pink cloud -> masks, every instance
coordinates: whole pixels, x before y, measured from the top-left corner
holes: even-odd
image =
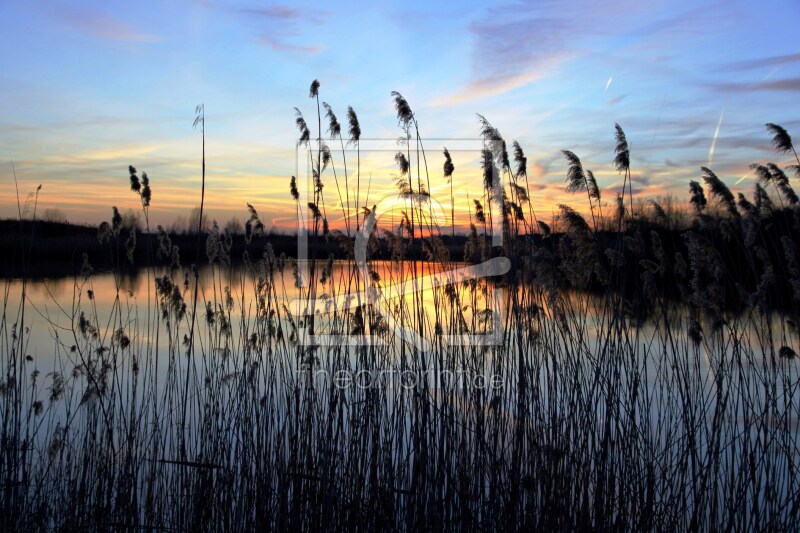
[[[307,46],[295,45],[278,40],[268,36],[262,36],[259,40],[259,42],[271,48],[276,51],[284,51],[307,54],[316,54],[322,51],[324,47],[320,45]]]
[[[136,27],[124,20],[99,12],[91,12],[84,10],[71,10],[69,11],[62,11],[57,15],[60,21],[75,30],[98,39],[125,42],[151,43],[163,40],[161,36],[139,31]]]

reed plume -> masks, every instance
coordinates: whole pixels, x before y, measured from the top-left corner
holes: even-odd
[[[779,153],[787,153],[794,150],[792,140],[789,134],[782,126],[772,123],[768,123],[764,125],[773,136],[772,141],[773,148]]]
[[[341,136],[341,126],[336,117],[331,107],[328,103],[324,102],[323,101],[322,105],[325,110],[325,117],[329,120],[328,131],[329,135],[331,140]]]
[[[703,190],[699,183],[693,180],[689,183],[690,196],[690,203],[694,206],[695,210],[698,214],[704,210],[707,205],[707,201]]]
[[[562,153],[569,163],[567,175],[567,186],[566,191],[572,193],[583,190],[587,190],[587,179],[581,162],[577,155],[570,151],[566,150],[562,150]]]
[[[736,207],[734,196],[729,189],[717,176],[714,172],[706,167],[701,167],[702,177],[709,189],[711,198],[717,198],[730,214],[734,218],[738,219],[740,215]]]
[[[348,124],[349,126],[348,131],[350,138],[350,142],[359,142],[361,135],[361,130],[359,122],[356,114],[352,107],[348,106],[347,117],[348,115]]]
[[[443,150],[443,154],[445,158],[445,161],[443,165],[443,177],[447,183],[452,183],[452,176],[455,169],[451,156],[449,152],[446,147]]]
[[[295,123],[300,133],[297,143],[298,146],[305,144],[307,145],[310,139],[310,131],[304,118],[302,112],[298,108],[294,108],[296,115]]]
[[[414,120],[414,115],[409,104],[403,96],[398,91],[392,91],[391,94],[394,100],[394,104],[398,120],[398,125],[402,126],[408,135],[410,129],[410,125]]]
[[[443,166],[443,176],[445,180],[450,186],[451,219],[450,220],[451,224],[452,238],[455,239],[455,216],[454,218],[455,205],[453,191],[453,172],[456,170],[450,153],[445,146],[442,151],[445,158]]]
[[[623,190],[623,197],[625,193],[625,183],[627,182],[629,190],[630,208],[630,216],[633,216],[632,185],[632,178],[630,172],[630,153],[628,141],[624,132],[619,124],[615,123],[615,138],[616,142],[615,151],[614,165],[618,172],[624,173]]]
[[[593,199],[599,203],[600,192],[593,174],[590,170],[585,172],[582,164],[578,156],[572,152],[567,150],[561,150],[568,163],[567,180],[566,191],[572,193],[580,191],[586,191],[587,195],[594,227],[597,229],[597,221],[594,214],[594,208]]]
[[[614,165],[618,172],[628,172],[630,168],[630,157],[629,146],[624,132],[619,124],[615,124],[615,137],[616,141]]]
[[[766,214],[771,213],[774,209],[773,203],[766,190],[757,182],[754,186],[753,198],[754,196],[754,204],[760,214]]]
[[[786,199],[789,204],[793,206],[798,204],[800,200],[790,184],[788,177],[782,169],[773,163],[768,163],[767,166],[773,182]]]
[[[313,81],[310,86],[309,93],[309,98],[318,98],[318,94],[320,85],[320,83],[317,79],[313,80]]]

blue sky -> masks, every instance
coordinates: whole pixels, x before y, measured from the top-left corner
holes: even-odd
[[[136,2],[0,2],[0,181],[0,217],[17,214],[11,162],[16,170],[22,196],[42,183],[38,209],[60,208],[71,221],[95,224],[109,216],[111,204],[124,209],[136,207],[136,198],[126,189],[129,163],[149,173],[153,183],[153,219],[166,225],[199,202],[199,133],[192,128],[196,103],[206,107],[209,211],[219,221],[246,216],[246,201],[255,205],[269,223],[289,227],[292,210],[287,181],[295,169],[295,105],[312,124],[316,107],[307,97],[310,81],[320,79],[322,100],[329,102],[343,123],[348,104],[358,112],[364,137],[390,139],[400,136],[389,92],[401,91],[415,111],[429,155],[432,182],[440,178],[441,150],[447,139],[477,137],[476,112],[485,116],[509,140],[519,140],[527,154],[538,208],[548,213],[557,202],[582,203],[563,192],[566,166],[558,150],[574,150],[596,174],[609,202],[622,184],[612,166],[615,122],[622,124],[630,142],[635,191],[642,199],[670,193],[684,200],[689,179],[699,179],[699,166],[709,164],[736,191],[752,190],[749,162],[790,161],[771,152],[764,122],[780,123],[800,140],[800,4],[796,1],[541,1],[500,3],[460,2],[432,5],[426,2],[275,3],[254,1],[142,1]],[[458,195],[465,196],[477,170],[477,157],[456,161]],[[392,160],[374,155],[375,191],[389,185]]]

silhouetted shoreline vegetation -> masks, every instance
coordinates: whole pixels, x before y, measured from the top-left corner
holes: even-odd
[[[159,250],[159,234],[139,233],[132,260],[127,260],[126,239],[118,236],[105,243],[99,241],[97,227],[60,222],[0,220],[0,277],[21,278],[24,272],[32,279],[78,276],[83,265],[83,253],[87,254],[90,265],[98,271],[117,270],[126,274],[136,274],[143,268],[161,267],[166,263]],[[661,218],[655,210],[627,223],[626,232],[595,231],[593,237],[599,252],[600,270],[611,271],[611,260],[634,266],[639,260],[656,261],[661,253],[666,258],[688,257],[687,232],[700,237],[719,254],[724,269],[722,310],[746,309],[748,302],[741,300],[742,293],[752,294],[761,280],[752,263],[752,251],[746,243],[755,244],[754,237],[742,235],[743,226],[721,226],[707,216],[691,221],[691,213],[682,213],[683,229]],[[793,264],[788,260],[784,237],[794,244],[798,214],[796,208],[773,209],[750,222],[758,225],[747,230],[758,234],[760,250],[774,270],[774,278],[764,290],[763,303],[773,309],[791,309],[793,288]],[[297,235],[270,232],[248,243],[243,232],[232,234],[227,259],[232,266],[242,266],[245,253],[258,256],[268,243],[276,254],[294,255],[297,251]],[[518,250],[541,248],[553,254],[557,271],[568,267],[559,252],[562,241],[569,242],[569,233],[552,232],[546,236],[541,234],[516,236]],[[205,246],[210,233],[185,232],[168,234],[172,245],[188,258],[200,257],[200,267],[210,265]],[[447,253],[447,261],[480,262],[480,255],[463,253],[471,236],[454,232],[437,236]],[[658,281],[658,291],[678,301],[690,290],[690,277],[677,273],[674,268],[664,271]],[[338,261],[352,260],[353,237],[348,247],[340,234],[337,238],[319,239],[314,246],[319,258],[331,257]],[[425,260],[431,240],[413,241],[407,237],[402,239],[406,259]],[[392,240],[386,237],[378,237],[370,256],[377,260],[392,260]],[[626,286],[617,285],[611,287],[631,297],[641,296],[641,279],[625,277]],[[596,275],[582,288],[598,292],[608,288],[609,280]],[[512,259],[512,270],[531,269],[533,256],[520,255]],[[620,240],[628,237],[637,241],[625,248],[619,257],[612,257]],[[653,234],[657,236],[660,250],[654,249]],[[158,252],[148,258],[147,248]],[[489,238],[484,236],[486,246],[490,246]]]

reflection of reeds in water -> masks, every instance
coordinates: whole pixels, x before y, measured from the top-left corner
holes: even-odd
[[[8,281],[0,330],[2,438],[3,529],[237,529],[271,528],[399,529],[794,529],[798,522],[800,381],[795,367],[800,279],[796,206],[776,164],[759,167],[753,200],[734,195],[709,168],[701,171],[709,196],[697,181],[689,185],[695,216],[683,232],[662,206],[627,211],[621,195],[619,212],[604,220],[597,183],[572,152],[568,152],[568,190],[586,192],[592,225],[573,207],[561,205],[557,232],[535,217],[522,148],[513,142],[514,170],[500,133],[480,116],[486,146],[482,162],[489,179],[470,209],[472,224],[464,256],[469,263],[508,256],[513,271],[495,279],[458,279],[437,221],[424,202],[410,196],[431,191],[416,117],[404,97],[392,94],[405,141],[397,157],[404,206],[400,225],[376,227],[368,239],[367,278],[359,271],[348,226],[328,232],[323,182],[338,164],[318,133],[315,143],[299,110],[300,141],[314,151],[313,207],[302,206],[295,177],[289,191],[311,227],[311,240],[336,239],[346,260],[312,262],[310,279],[302,280],[297,261],[274,253],[255,208],[248,205],[244,272],[230,265],[233,237],[214,224],[206,235],[207,278],[201,283],[199,265],[181,266],[180,251],[160,227],[156,253],[165,267],[146,284],[146,314],[141,296],[126,292],[117,273],[110,293],[95,293],[102,283],[88,268],[74,283],[74,301],[60,310],[70,323],[65,328],[52,318],[53,369],[30,356],[24,296],[16,309]],[[359,154],[333,178],[345,221],[377,216],[361,189]],[[119,264],[120,226],[117,209],[98,234]],[[445,336],[499,334],[499,345],[447,345]],[[617,125],[616,164],[631,192],[627,141]],[[332,108],[319,102],[319,82],[309,92],[326,113],[331,141],[344,142]],[[340,335],[366,343],[304,345],[311,335]],[[409,329],[431,342],[427,352],[395,334],[395,328]],[[348,108],[349,141],[358,147],[361,131],[354,111]],[[145,214],[152,196],[142,173],[138,191]],[[502,220],[502,245],[493,246],[493,220]],[[776,208],[765,188],[770,182],[786,208]],[[455,165],[445,149],[444,177],[451,180]],[[393,260],[388,265],[375,259],[387,246]],[[791,140],[782,134],[776,147],[786,153]],[[504,288],[500,303],[492,299],[495,287]],[[500,191],[491,176],[506,176]],[[111,310],[98,311],[101,297]]]

